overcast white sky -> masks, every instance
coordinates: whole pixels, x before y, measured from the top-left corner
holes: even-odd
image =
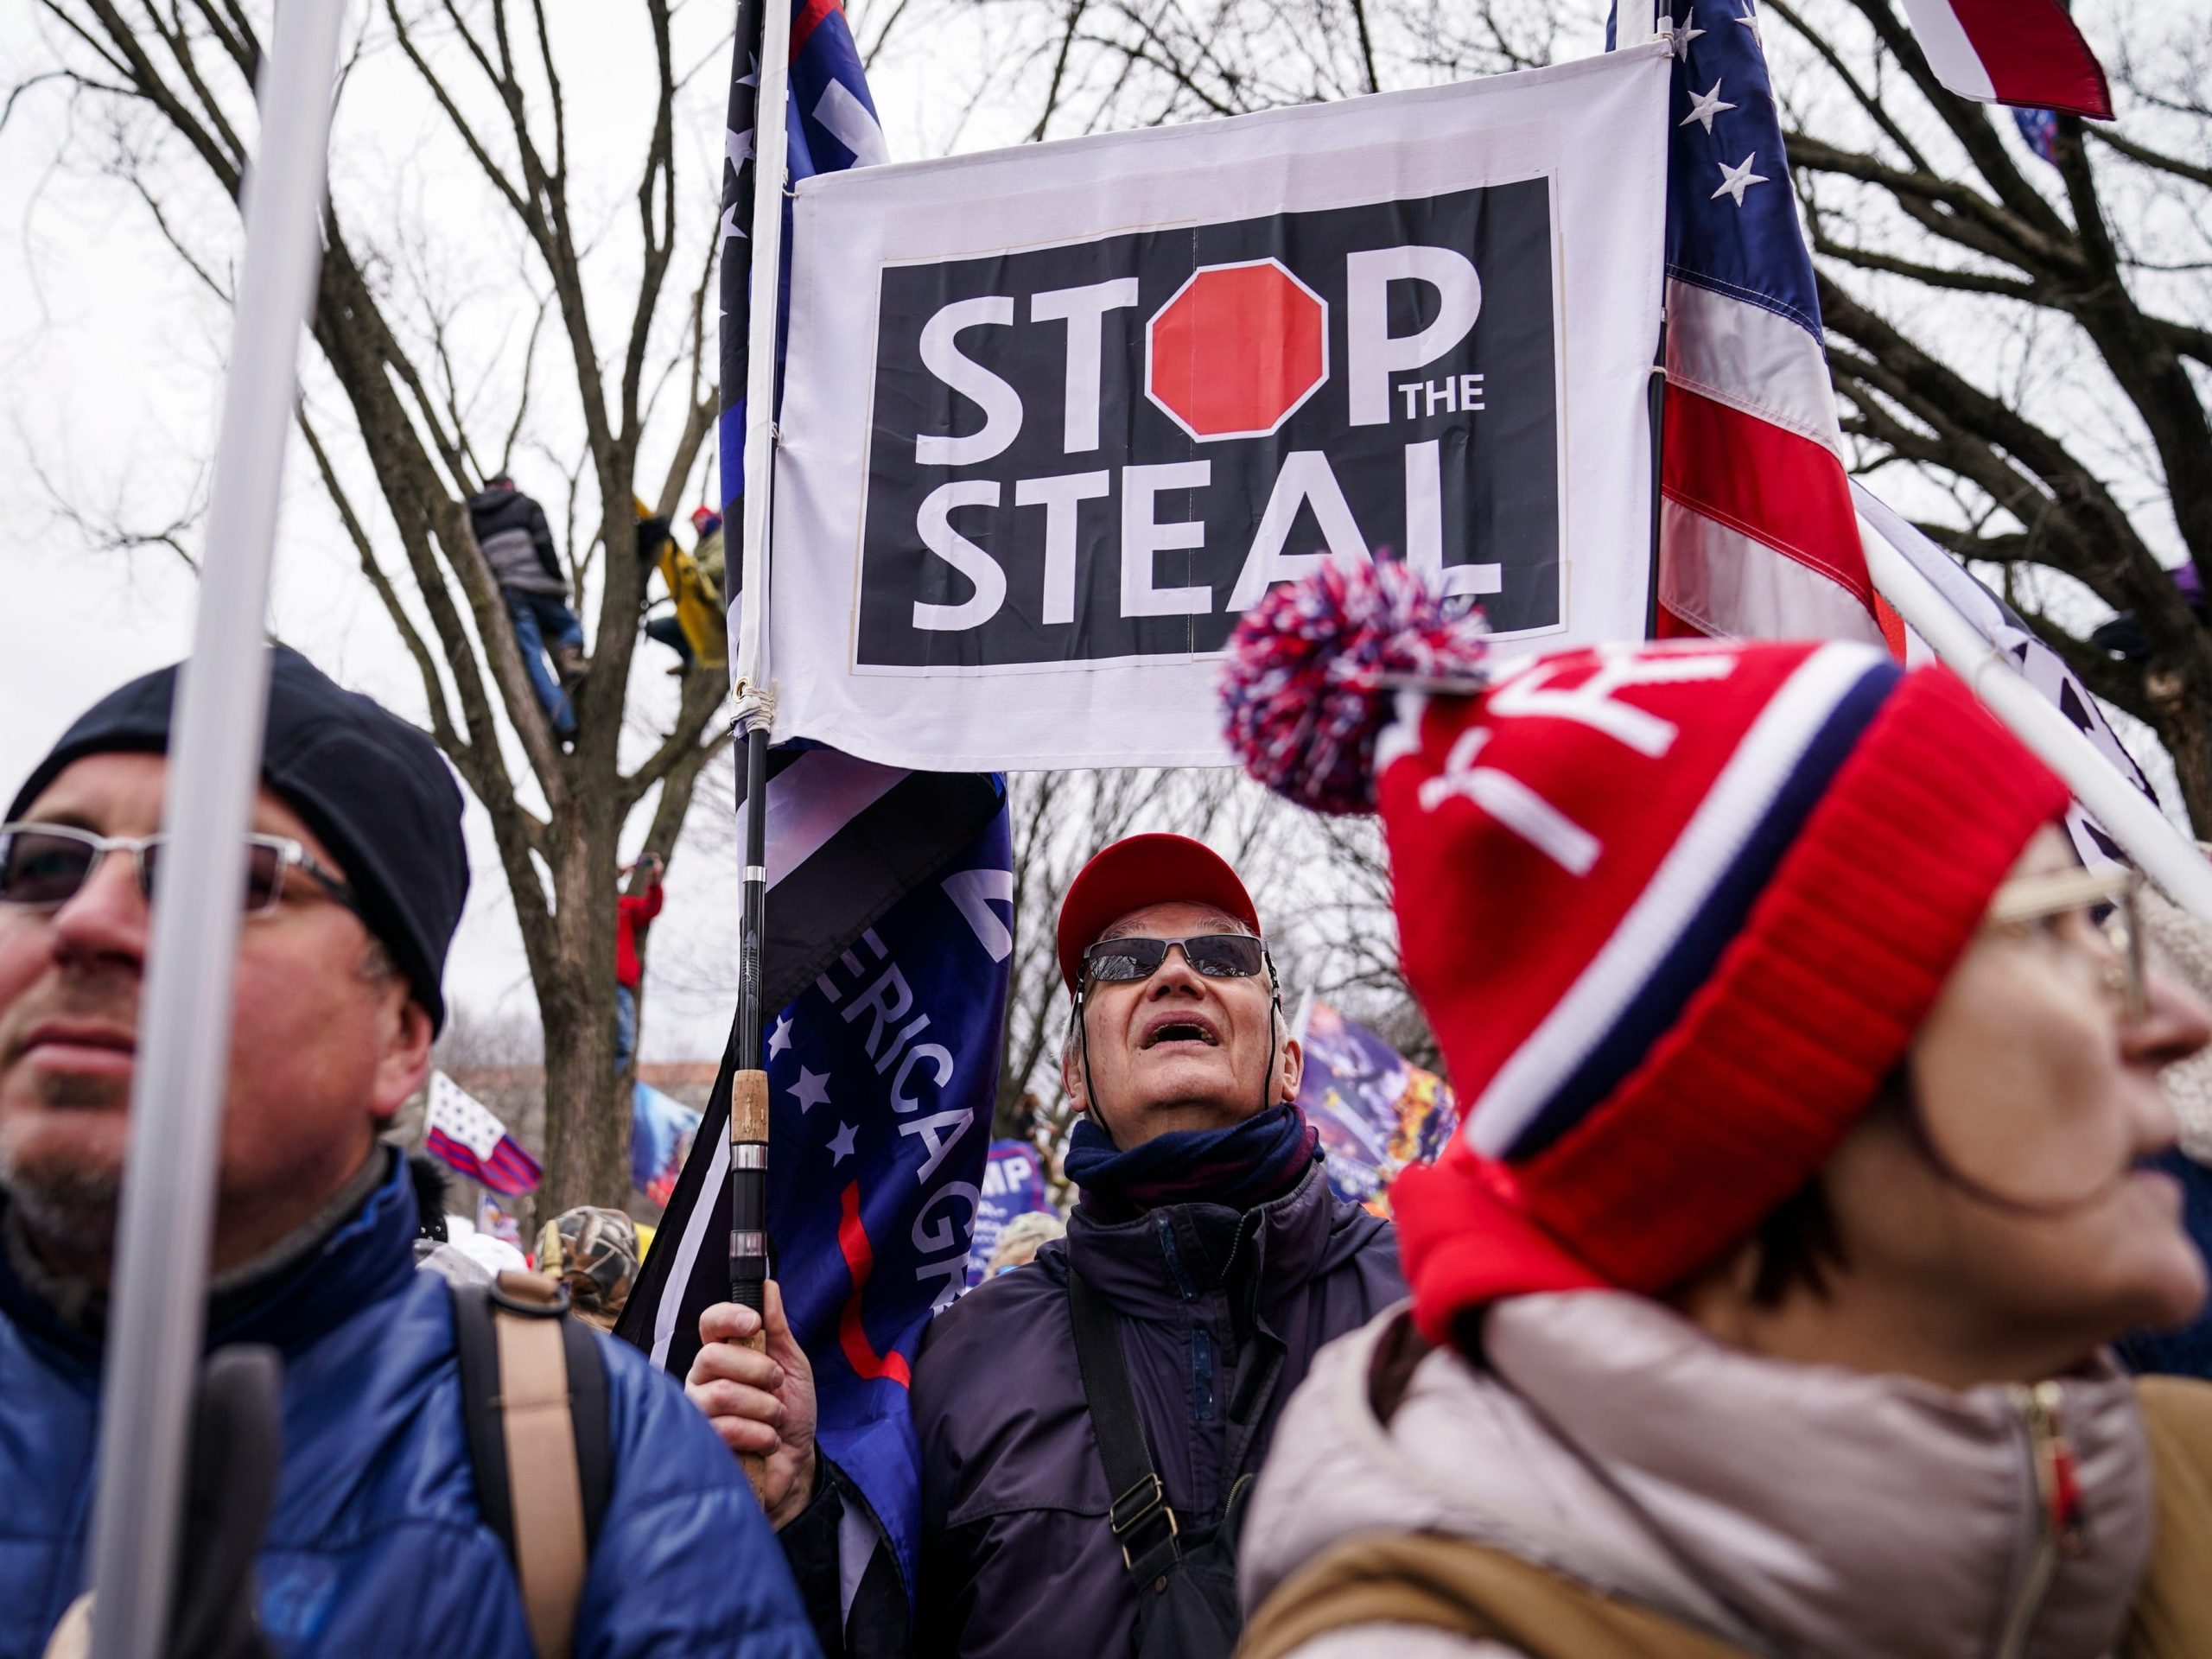
[[[57,95],[32,93],[19,105],[0,141],[0,784],[10,791],[77,714],[110,688],[188,651],[196,583],[169,550],[108,551],[56,509],[66,501],[92,518],[123,517],[137,528],[160,528],[203,490],[227,346],[228,320],[161,241],[142,206],[85,164],[48,169],[72,124],[91,124]],[[276,631],[343,683],[378,696],[412,719],[424,712],[415,674],[325,504],[302,444],[291,448],[272,612]],[[681,857],[671,874],[670,910],[655,931],[645,1053],[649,1059],[719,1056],[730,1007],[716,969],[736,896],[725,859]],[[640,156],[650,45],[639,13],[594,6],[554,9],[567,63],[591,67],[568,79],[574,155]],[[448,972],[449,996],[478,1010],[532,1007],[518,936],[482,812],[471,801],[469,828],[478,874]],[[416,187],[435,210],[448,200],[464,238],[475,212],[469,180],[442,177],[416,147],[420,121],[365,76],[343,105],[333,165],[341,181],[427,175]],[[951,134],[901,110],[946,122],[948,111],[916,92],[924,65],[886,65],[875,86],[897,155],[944,149]],[[693,189],[721,149],[721,67],[702,69],[683,142]],[[48,54],[29,8],[0,8],[0,82],[12,85]],[[725,6],[694,3],[679,19],[679,66],[706,60]],[[655,702],[671,696],[658,647],[639,651],[639,693]],[[1012,140],[986,117],[961,130],[968,145]],[[193,228],[212,238],[230,233],[219,221]],[[196,553],[199,531],[188,525],[181,539]]]

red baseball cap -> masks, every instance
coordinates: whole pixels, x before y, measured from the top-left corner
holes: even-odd
[[[1116,922],[1136,910],[1155,904],[1181,902],[1209,906],[1245,924],[1256,936],[1260,931],[1256,912],[1246,888],[1227,861],[1200,841],[1171,833],[1147,833],[1126,837],[1103,849],[1080,870],[1063,899],[1057,925],[1057,954],[1065,982],[1072,994],[1080,978],[1083,951]]]

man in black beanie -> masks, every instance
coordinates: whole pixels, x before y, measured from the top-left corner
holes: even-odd
[[[377,1135],[424,1080],[444,1007],[440,980],[468,885],[459,790],[428,738],[281,647],[276,652],[258,791],[246,841],[219,869],[181,870],[159,833],[176,672],[168,669],[123,687],[78,720],[21,788],[0,825],[0,1502],[10,1542],[0,1554],[0,1659],[37,1656],[84,1584],[112,1241],[126,1141],[152,892],[168,880],[234,882],[246,914],[239,939],[211,1262],[207,1344],[269,1344],[283,1357],[283,1467],[259,1560],[259,1618],[276,1650],[302,1656],[448,1651],[523,1659],[539,1647],[504,1544],[486,1520],[463,1418],[454,1320],[445,1280],[414,1271],[416,1200],[404,1162]],[[605,1656],[711,1650],[772,1659],[812,1651],[782,1557],[741,1478],[674,1385],[627,1347],[599,1338],[608,1484],[574,1618],[575,1651]]]

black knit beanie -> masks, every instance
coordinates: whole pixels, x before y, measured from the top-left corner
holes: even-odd
[[[341,689],[295,650],[274,646],[260,776],[268,787],[294,810],[342,865],[368,929],[386,947],[437,1028],[443,1025],[442,969],[468,887],[468,871],[461,825],[463,797],[432,741],[365,696]],[[168,753],[178,666],[173,665],[141,677],[105,696],[74,722],[21,787],[6,816],[15,820],[67,766],[86,755],[111,752]]]

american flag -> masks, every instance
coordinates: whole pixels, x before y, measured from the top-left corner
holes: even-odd
[[[1662,429],[1660,631],[1738,639],[1810,637],[1883,641],[1853,510],[1825,356],[1812,264],[1798,221],[1753,0],[1676,0],[1671,33],[1675,52],[1666,234],[1667,396]]]
[[[442,1071],[432,1073],[425,1124],[427,1149],[460,1173],[497,1192],[515,1196],[535,1189],[542,1175],[541,1165],[512,1138],[499,1118]]]

